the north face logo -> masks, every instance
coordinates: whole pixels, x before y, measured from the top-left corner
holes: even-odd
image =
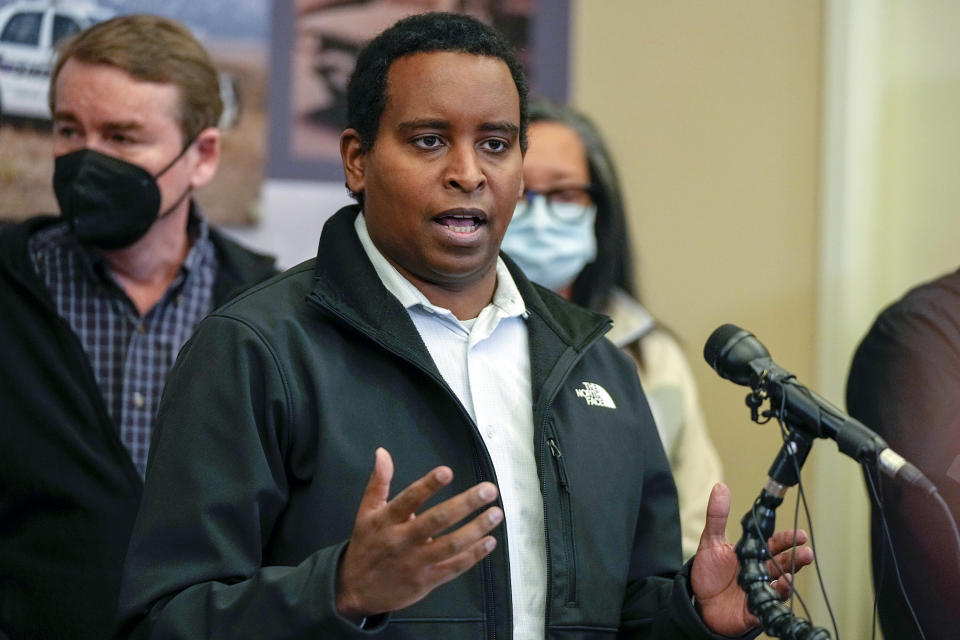
[[[582,382],[583,388],[575,389],[576,395],[585,400],[588,405],[593,406],[603,407],[616,410],[616,406],[611,396],[603,387],[598,384],[584,381]]]

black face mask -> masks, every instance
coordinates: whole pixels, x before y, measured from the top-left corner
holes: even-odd
[[[179,160],[191,144],[187,144],[181,152],[162,170],[155,176],[137,165],[88,149],[83,149],[56,157],[53,181],[53,187],[62,214],[81,243],[106,250],[120,249],[129,246],[144,236],[156,220],[170,214],[191,191],[189,186],[172,206],[160,214],[161,194],[156,181]]]

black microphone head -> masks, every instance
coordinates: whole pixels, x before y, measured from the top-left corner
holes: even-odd
[[[721,376],[732,381],[737,384],[750,386],[752,370],[749,364],[759,358],[770,358],[769,353],[766,349],[753,334],[733,324],[724,324],[716,329],[707,340],[704,349],[704,357],[707,363]]]

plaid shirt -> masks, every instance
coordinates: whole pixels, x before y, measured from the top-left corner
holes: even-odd
[[[199,217],[191,217],[192,245],[177,277],[157,303],[143,316],[111,276],[103,257],[82,247],[64,224],[55,225],[30,237],[29,247],[35,269],[44,282],[59,315],[67,321],[80,340],[89,359],[108,411],[139,473],[144,476],[151,435],[166,376],[180,349],[201,319],[211,310],[217,261],[207,224]]]

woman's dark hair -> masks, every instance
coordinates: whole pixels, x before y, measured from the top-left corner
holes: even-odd
[[[386,86],[387,76],[392,63],[400,58],[418,53],[435,52],[455,52],[497,58],[503,61],[509,69],[519,94],[520,111],[519,138],[521,149],[526,150],[527,114],[527,80],[513,50],[504,37],[492,28],[469,16],[450,13],[433,12],[409,16],[399,21],[372,40],[360,53],[347,89],[347,126],[356,130],[360,138],[362,151],[367,152],[374,147],[380,119],[387,103]]]
[[[605,312],[614,287],[618,287],[639,300],[639,296],[633,274],[633,260],[622,193],[613,161],[596,127],[586,117],[567,106],[542,98],[533,98],[530,102],[530,122],[554,122],[568,127],[577,133],[584,147],[592,186],[592,198],[597,207],[595,228],[598,250],[595,261],[587,265],[573,283],[571,298],[573,302],[600,312]]]

